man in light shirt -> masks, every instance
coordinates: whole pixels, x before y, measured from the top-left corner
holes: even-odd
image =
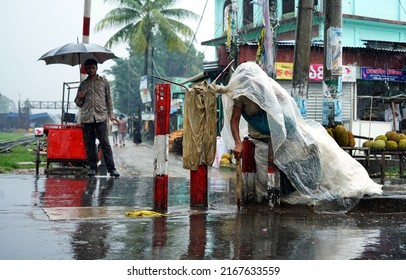
[[[395,131],[400,132],[400,128],[399,125],[401,120],[402,122],[402,117],[399,111],[396,107],[394,107],[393,111],[391,106],[387,106],[389,107],[385,110],[385,121],[387,122],[391,122],[392,124],[392,130],[397,130]],[[395,126],[393,126],[394,120],[393,122],[394,115],[395,117]]]

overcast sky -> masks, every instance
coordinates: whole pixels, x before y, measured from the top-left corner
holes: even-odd
[[[56,64],[46,66],[44,61],[37,61],[43,54],[52,49],[67,43],[82,41],[84,6],[84,0],[2,0],[0,6],[0,32],[1,36],[0,45],[0,93],[13,100],[17,104],[18,100],[24,101],[28,99],[32,101],[60,101],[62,97],[63,83],[79,81],[79,66],[72,66]],[[102,45],[114,34],[114,30],[95,33],[94,27],[113,6],[106,5],[103,0],[92,0],[90,21],[91,25],[89,42]],[[214,30],[214,0],[209,0],[196,38],[198,51],[207,51],[207,60],[211,60],[213,56],[213,49],[200,46],[201,42],[212,38]],[[202,16],[206,0],[178,0],[179,6],[192,11]],[[125,44],[110,48],[118,57],[128,57]],[[99,73],[113,66],[114,62],[108,61],[99,66]],[[198,21],[189,24],[194,31],[197,27]]]

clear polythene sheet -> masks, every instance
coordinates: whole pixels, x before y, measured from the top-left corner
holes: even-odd
[[[227,86],[217,86],[218,92],[222,93],[222,97],[224,112],[224,126],[221,133],[224,141],[230,150],[235,147],[230,128],[230,121],[233,103],[233,99],[239,96],[244,95],[259,105],[262,109],[266,111],[273,145],[274,161],[278,168],[284,172],[300,195],[285,198],[290,203],[303,203],[304,199],[315,206],[315,210],[319,212],[346,212],[356,205],[364,195],[380,195],[382,191],[382,186],[374,182],[361,164],[338,146],[334,139],[328,134],[323,126],[315,121],[303,119],[294,100],[287,91],[265,73],[256,63],[248,62],[238,65]],[[246,131],[243,124],[241,130]]]

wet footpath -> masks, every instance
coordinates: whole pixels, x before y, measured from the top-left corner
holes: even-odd
[[[182,168],[182,157],[170,154],[168,169],[169,182],[168,209],[166,215],[160,217],[142,216],[134,217],[125,214],[152,209],[153,169],[153,144],[144,143],[137,146],[128,140],[125,147],[113,147],[116,164],[121,175],[118,179],[106,176],[84,177],[45,175],[43,169],[38,177],[33,174],[0,174],[0,260],[7,260],[406,260],[406,227],[405,186],[402,181],[389,181],[385,184],[383,197],[363,199],[353,211],[345,214],[316,214],[309,206],[281,206],[277,209],[272,210],[265,206],[237,208],[235,193],[236,182],[234,169],[209,168],[208,181],[208,210],[195,210],[190,208],[190,171]]]

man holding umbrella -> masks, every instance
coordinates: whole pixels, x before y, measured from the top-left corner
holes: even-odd
[[[94,59],[87,59],[84,64],[86,72],[88,76],[79,86],[75,101],[76,105],[80,108],[81,121],[84,141],[89,167],[88,177],[96,176],[97,170],[97,164],[98,160],[95,141],[99,140],[107,169],[111,177],[118,177],[121,175],[116,171],[111,147],[109,142],[108,133],[108,118],[111,120],[117,120],[113,113],[113,106],[109,83],[106,78],[102,77],[97,74],[97,61]]]

